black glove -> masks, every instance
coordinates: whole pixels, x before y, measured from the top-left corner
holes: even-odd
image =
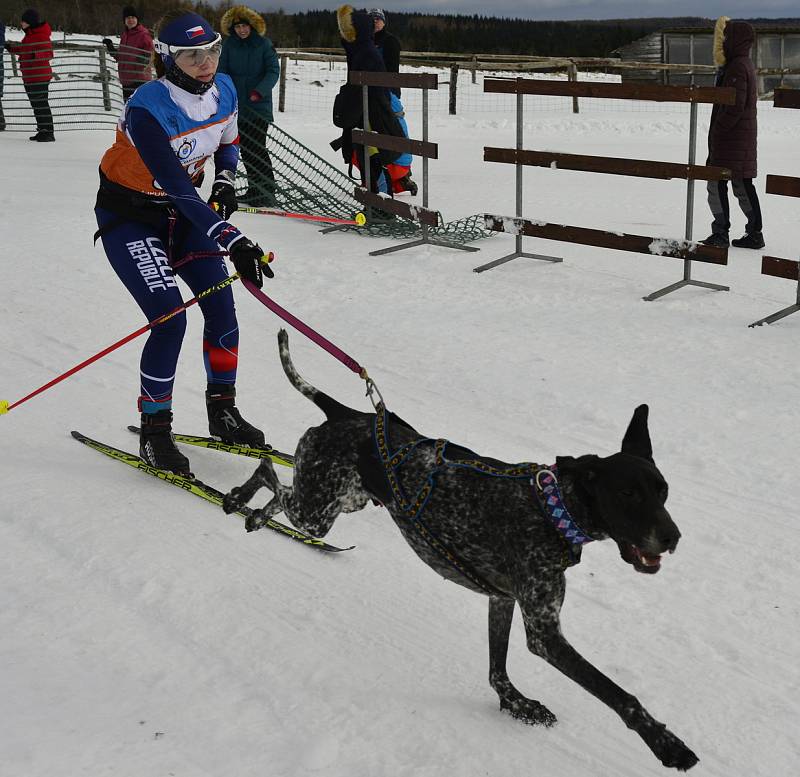
[[[221,219],[228,220],[231,215],[238,210],[238,206],[234,186],[234,172],[223,169],[217,176],[212,186],[211,193],[208,204],[214,209]]]
[[[108,38],[103,38],[101,42],[105,45],[109,52],[113,52],[115,50],[113,42]]]
[[[229,249],[229,253],[232,263],[242,279],[250,280],[259,290],[263,285],[263,276],[273,279],[274,273],[268,264],[262,264],[264,252],[259,246],[248,239],[243,237],[237,240]]]

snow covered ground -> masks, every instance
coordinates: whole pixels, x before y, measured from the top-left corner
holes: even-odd
[[[0,772],[17,777],[92,775],[412,777],[641,777],[666,773],[645,746],[610,710],[527,651],[519,618],[515,619],[509,661],[512,680],[560,717],[554,729],[529,728],[501,713],[487,679],[486,601],[437,577],[410,552],[383,509],[371,508],[339,520],[328,539],[357,549],[328,557],[266,531],[247,535],[238,519],[79,446],[68,436],[71,428],[133,451],[137,442],[124,426],[136,421],[138,340],[0,419],[3,484],[0,508]],[[559,265],[521,259],[479,276],[471,268],[512,250],[507,235],[480,242],[478,255],[430,247],[373,258],[366,253],[390,243],[339,233],[323,236],[310,224],[240,213],[234,221],[278,257],[267,293],[367,366],[392,408],[428,435],[443,436],[502,460],[552,462],[555,456],[615,452],[635,405],[648,402],[656,461],[670,483],[669,507],[684,536],[655,578],[635,574],[609,542],[587,547],[581,565],[569,571],[562,628],[578,650],[631,693],[698,753],[697,776],[789,777],[800,763],[797,735],[800,572],[793,553],[797,539],[800,314],[755,330],[746,325],[795,301],[793,283],[759,275],[760,254],[732,248],[728,267],[694,265],[695,278],[731,285],[726,294],[691,287],[649,304],[640,297],[682,277],[681,261],[525,239],[526,250],[565,256]],[[97,163],[113,132],[59,133],[56,144],[30,144],[25,134],[5,132],[0,143],[3,282],[2,398],[13,401],[142,324],[137,309],[92,241]],[[526,172],[525,214],[528,218],[669,238],[683,238],[685,184],[535,169]],[[440,144],[440,159],[431,162],[431,202],[449,220],[484,211],[514,214],[513,168],[481,162],[483,145],[514,145],[513,111],[434,116],[429,137]],[[526,148],[686,162],[688,107],[648,112],[591,108],[580,115],[531,109],[526,118]],[[276,355],[279,320],[237,287],[241,331],[239,405],[276,446],[288,450],[321,413],[287,384]],[[800,208],[792,199],[763,195],[765,173],[800,175],[800,115],[760,105],[760,178],[768,254],[796,258]],[[201,318],[192,309],[175,394],[176,427],[204,432]],[[341,401],[366,410],[361,381],[299,334],[290,333],[292,353],[300,373]],[[280,125],[336,164],[328,106],[279,116]],[[196,475],[225,489],[244,480],[254,464],[210,451],[189,451]],[[695,208],[696,238],[707,235],[708,216],[701,187]],[[411,113],[411,135],[420,138],[419,115]],[[744,224],[734,203],[734,237]]]

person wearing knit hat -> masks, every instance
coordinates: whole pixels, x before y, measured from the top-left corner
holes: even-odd
[[[29,8],[21,14],[21,26],[25,33],[21,43],[6,43],[6,48],[18,57],[23,83],[33,111],[37,128],[37,133],[29,138],[33,141],[50,142],[55,140],[52,114],[48,98],[49,84],[53,76],[50,60],[54,57],[51,39],[52,32],[49,23],[41,20],[37,9]]]
[[[239,103],[240,146],[242,161],[247,172],[248,189],[239,199],[252,207],[270,207],[277,204],[275,179],[270,156],[266,146],[269,124],[273,122],[272,91],[280,76],[280,66],[277,54],[270,38],[266,37],[266,25],[261,14],[243,5],[232,6],[221,18],[220,29],[224,37],[219,72],[230,75],[236,87]]]
[[[125,6],[122,10],[124,29],[121,35],[118,49],[109,38],[104,38],[103,42],[112,57],[117,61],[119,78],[122,86],[123,98],[126,102],[138,87],[152,79],[151,56],[153,49],[153,41],[151,33],[140,21],[139,13],[134,6]]]
[[[38,26],[41,22],[38,11],[32,8],[29,8],[22,13],[21,17],[21,21],[26,23],[27,27],[34,27]]]
[[[374,22],[374,42],[384,62],[387,72],[399,73],[401,44],[397,37],[390,33],[386,29],[387,18],[384,10],[379,8],[373,8],[368,11]],[[410,164],[408,174],[392,182],[395,193],[407,191],[414,197],[418,191],[417,183],[411,178]],[[401,87],[393,87],[390,91],[399,99],[401,98]]]
[[[387,72],[399,73],[400,55],[401,46],[399,40],[385,29],[387,21],[385,12],[379,8],[374,8],[367,11],[374,21],[374,38],[375,44],[382,56]],[[400,89],[396,87],[392,90],[399,98],[401,95]]]

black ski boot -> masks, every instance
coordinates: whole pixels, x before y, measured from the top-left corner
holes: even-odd
[[[140,450],[140,458],[151,466],[183,475],[191,475],[189,459],[177,449],[172,434],[172,414],[170,410],[162,410],[154,414],[141,413]]]
[[[206,401],[209,423],[209,432],[211,436],[217,438],[226,443],[256,447],[266,447],[264,433],[242,418],[241,414],[235,406],[235,400],[236,392],[234,386],[222,384],[209,384],[206,393]]]

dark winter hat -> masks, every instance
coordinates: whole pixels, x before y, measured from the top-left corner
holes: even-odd
[[[132,6],[127,6],[122,8],[122,16],[123,20],[128,17],[134,17],[140,19],[139,12],[138,14],[137,9]]]
[[[21,20],[25,22],[31,26],[36,26],[40,24],[40,18],[37,9],[29,8],[23,12],[21,16]]]
[[[385,24],[387,20],[385,12],[379,8],[373,8],[368,11],[369,15],[373,17],[373,19],[378,19],[382,20]]]

